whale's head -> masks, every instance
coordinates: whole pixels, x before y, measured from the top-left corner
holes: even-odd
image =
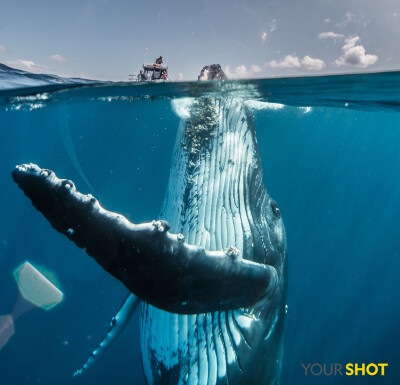
[[[221,65],[217,64],[213,64],[211,65],[207,65],[203,67],[198,78],[198,80],[202,81],[215,80],[227,80],[227,77],[222,69]]]

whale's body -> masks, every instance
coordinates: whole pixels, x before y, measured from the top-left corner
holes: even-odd
[[[253,122],[241,100],[231,99],[200,99],[193,102],[188,119],[182,119],[177,136],[168,185],[160,215],[161,221],[140,225],[133,224],[121,216],[104,210],[93,197],[79,194],[71,181],[58,179],[50,170],[43,170],[34,165],[18,166],[13,175],[14,179],[56,229],[61,232],[92,256],[109,272],[123,282],[130,291],[142,299],[140,337],[142,360],[146,381],[150,384],[196,384],[200,385],[229,384],[278,384],[281,369],[287,280],[287,261],[285,232],[279,208],[265,189],[259,152]],[[113,320],[109,335],[111,341],[122,329],[120,319],[128,319],[138,302],[132,297]],[[204,67],[201,76],[221,78],[222,71]]]
[[[270,207],[274,205],[265,190],[259,153],[253,123],[241,100],[230,99],[226,100],[202,100],[194,102],[189,119],[181,122],[176,142],[168,187],[160,216],[171,223],[171,231],[183,234],[189,243],[198,245],[210,250],[220,250],[232,246],[245,251],[246,258],[256,262],[272,265],[276,267],[281,278],[280,285],[273,297],[248,309],[219,311],[205,314],[185,315],[172,314],[143,303],[141,317],[141,346],[143,365],[147,381],[151,384],[175,383],[180,384],[272,384],[278,382],[281,367],[283,327],[286,287],[286,265],[285,234],[281,220],[277,220]]]

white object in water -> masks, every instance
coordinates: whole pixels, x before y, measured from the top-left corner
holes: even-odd
[[[19,295],[16,304],[12,313],[4,316],[0,316],[0,351],[8,341],[15,334],[14,321],[22,315],[33,308],[40,307],[46,310],[49,310],[61,302],[63,298],[63,293],[51,282],[28,262],[25,262],[15,270],[14,274],[19,290]]]
[[[52,308],[61,302],[63,298],[63,293],[51,282],[28,262],[26,262],[14,271],[14,276],[18,285],[20,292],[24,299],[25,299],[38,307],[48,310]]]

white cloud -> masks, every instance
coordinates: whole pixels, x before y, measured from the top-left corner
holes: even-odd
[[[6,62],[6,64],[14,68],[34,73],[41,73],[44,71],[48,71],[48,67],[36,64],[32,61],[28,60],[18,59],[19,60]]]
[[[328,18],[324,19],[325,24],[326,23],[329,23],[331,20]]]
[[[236,71],[235,75],[237,75],[239,77],[245,77],[247,74],[247,70],[245,65],[241,65],[236,68]]]
[[[316,58],[312,58],[307,55],[300,59],[296,56],[288,55],[285,58],[279,61],[273,60],[268,63],[269,67],[274,68],[289,69],[298,69],[302,68],[306,70],[322,70],[326,66],[323,60]]]
[[[176,81],[182,81],[183,79],[183,73],[178,73],[176,77],[175,78]]]
[[[299,58],[291,55],[287,55],[283,60],[279,61],[273,60],[269,62],[269,66],[272,68],[276,68],[291,69],[300,68],[301,66]]]
[[[51,60],[63,63],[67,62],[67,59],[64,57],[58,54],[53,54],[55,55],[51,55],[50,58]]]
[[[251,65],[251,67],[250,71],[255,74],[260,73],[261,73],[261,67],[257,65]]]
[[[225,66],[224,71],[228,77],[229,78],[249,78],[261,73],[262,71],[260,66],[256,65],[251,65],[248,69],[245,65],[241,65],[236,67],[235,70],[231,71],[230,66]]]
[[[351,65],[360,68],[366,68],[374,64],[378,60],[378,56],[370,54],[366,54],[365,49],[362,45],[356,45],[360,38],[358,36],[346,39],[344,44],[342,48],[344,54],[338,58],[340,59],[335,60],[335,65],[339,67],[345,65]]]
[[[0,46],[0,54],[12,54],[14,53],[13,50],[5,46],[1,45]]]
[[[354,18],[355,16],[356,15],[350,12],[347,12],[345,15],[343,20],[335,24],[335,26],[339,28],[343,28],[349,24]]]
[[[328,38],[337,39],[345,37],[341,34],[339,34],[332,32],[322,32],[318,34],[318,38],[321,39],[330,39]]]
[[[367,18],[361,13],[353,14],[355,13],[347,12],[342,20],[334,25],[338,28],[344,28],[350,24],[350,23],[354,25],[355,24],[364,28],[366,28],[370,22],[371,21]]]
[[[307,70],[321,70],[326,66],[323,60],[316,58],[311,58],[310,56],[306,55],[306,57],[305,55],[301,61],[301,63],[302,67]]]

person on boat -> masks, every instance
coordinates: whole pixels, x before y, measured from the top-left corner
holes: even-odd
[[[167,73],[165,70],[163,71],[162,72],[160,79],[165,79],[166,81],[167,77]]]
[[[162,65],[163,63],[163,59],[161,55],[160,57],[156,59],[155,64]]]
[[[140,72],[137,77],[138,81],[142,81],[143,75],[143,70],[140,70]]]

